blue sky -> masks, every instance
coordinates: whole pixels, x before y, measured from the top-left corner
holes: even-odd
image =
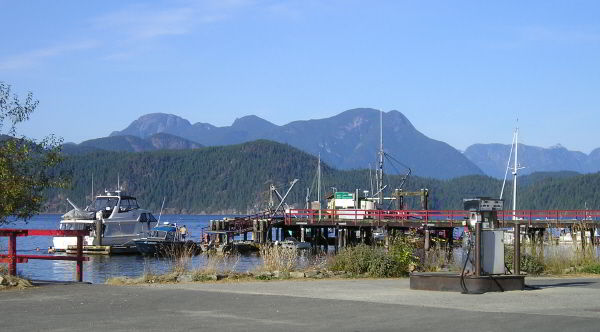
[[[28,90],[41,102],[37,111],[19,132],[36,139],[52,133],[74,142],[105,136],[124,127],[143,114],[161,112],[176,114],[193,122],[206,122],[221,126],[229,125],[237,118],[252,113],[279,125],[295,120],[329,117],[351,108],[362,107],[402,111],[421,132],[462,150],[472,143],[510,142],[517,117],[523,143],[547,147],[559,143],[570,149],[588,152],[600,146],[600,29],[599,1],[401,1],[309,0],[105,1],[0,1],[0,80],[10,84],[23,98]]]

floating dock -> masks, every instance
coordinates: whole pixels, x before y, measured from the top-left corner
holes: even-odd
[[[138,252],[135,245],[131,246],[95,246],[83,246],[83,254],[92,255],[104,255],[127,254],[137,254]],[[77,246],[69,245],[66,251],[67,254],[77,254]]]

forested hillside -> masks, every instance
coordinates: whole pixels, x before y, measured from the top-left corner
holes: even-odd
[[[66,204],[66,197],[81,205],[89,203],[91,197],[92,174],[94,178],[94,193],[99,195],[106,189],[116,189],[118,177],[122,189],[138,197],[141,206],[157,212],[165,196],[167,211],[173,213],[245,213],[260,210],[266,206],[269,184],[274,183],[283,193],[295,177],[300,180],[291,193],[288,202],[299,207],[304,205],[307,188],[316,191],[315,177],[317,158],[288,145],[262,140],[243,144],[220,147],[207,147],[198,149],[143,152],[94,152],[87,154],[68,156],[57,171],[70,174],[72,181],[70,188],[49,190],[47,208],[49,212],[63,212],[70,207]],[[565,174],[544,173],[546,174],[520,177],[519,198],[519,208],[534,208],[539,209],[560,208],[581,209],[587,200],[589,208],[598,208],[600,201],[600,174],[565,177]],[[430,209],[462,209],[462,198],[478,196],[499,196],[502,181],[490,177],[477,175],[445,180],[415,177],[410,177],[405,186],[405,190],[430,189]],[[330,192],[333,186],[339,191],[370,190],[369,170],[340,171],[323,164],[322,192]],[[401,176],[388,176],[385,181],[389,188],[396,188],[401,181]],[[505,191],[509,197],[512,190],[509,182]]]

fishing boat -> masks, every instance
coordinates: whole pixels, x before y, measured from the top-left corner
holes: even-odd
[[[139,238],[140,234],[151,229],[158,223],[150,211],[140,208],[135,197],[126,194],[122,191],[118,190],[113,192],[105,191],[104,195],[97,196],[93,202],[83,210],[67,199],[74,209],[61,216],[59,230],[90,230],[90,235],[84,237],[84,246],[129,246],[133,248],[133,240]],[[75,246],[77,242],[77,237],[53,237],[53,251],[66,251],[69,246]]]
[[[173,254],[177,255],[186,253],[191,254],[195,254],[200,247],[196,245],[193,241],[186,241],[177,224],[165,222],[161,225],[158,225],[147,232],[141,237],[134,240],[135,245],[138,252],[143,255],[166,255]]]

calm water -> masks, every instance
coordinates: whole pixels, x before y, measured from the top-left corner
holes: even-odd
[[[91,255],[89,261],[84,263],[84,281],[95,283],[103,283],[106,279],[119,276],[136,277],[141,276],[146,272],[159,273],[168,271],[173,265],[173,261],[165,258],[147,257],[136,255],[97,256]],[[75,280],[75,262],[66,261],[29,260],[29,262],[17,265],[18,273],[25,277],[36,280],[49,280],[68,281]],[[188,238],[195,241],[199,241],[201,236],[201,229],[209,224],[211,219],[221,219],[226,216],[218,215],[163,215],[161,221],[177,222],[180,226],[185,224],[189,232]],[[41,236],[17,237],[17,248],[19,254],[46,254],[48,247],[52,246],[52,237]],[[57,229],[60,221],[60,215],[41,215],[33,218],[27,223],[18,221],[2,228],[52,229]],[[240,256],[234,263],[237,271],[244,272],[252,269],[261,260],[256,255]],[[204,265],[205,255],[200,255],[192,258],[189,264],[191,268],[197,268]],[[7,237],[0,237],[0,247],[5,254],[7,246]]]
[[[84,263],[84,281],[95,283],[103,283],[108,278],[121,276],[138,277],[146,273],[161,273],[169,271],[173,266],[174,262],[168,258],[146,257],[138,255],[116,255],[112,256],[90,255],[90,261]],[[75,262],[66,261],[29,260],[29,262],[17,265],[18,273],[25,277],[36,280],[47,280],[68,281],[75,280]],[[189,238],[194,241],[200,241],[202,228],[208,226],[210,220],[223,218],[223,215],[163,215],[161,221],[175,222],[181,225],[185,224],[189,232]],[[17,237],[17,248],[19,254],[47,254],[48,247],[52,246],[52,237],[41,236]],[[2,227],[6,228],[57,229],[60,221],[60,215],[42,215],[34,217],[27,223],[20,221]],[[235,261],[230,261],[228,265],[240,272],[252,270],[256,265],[261,263],[260,258],[255,255],[236,256]],[[563,250],[570,253],[574,248],[569,244],[557,246],[545,246],[543,251],[546,255]],[[205,265],[205,255],[198,255],[191,259],[188,267],[192,269],[201,267]],[[462,248],[456,248],[453,252],[456,261],[462,261],[464,253]],[[7,237],[0,237],[0,250],[6,254],[7,242]],[[454,236],[458,237],[462,228],[456,228]],[[596,254],[600,256],[600,245],[596,250]]]

